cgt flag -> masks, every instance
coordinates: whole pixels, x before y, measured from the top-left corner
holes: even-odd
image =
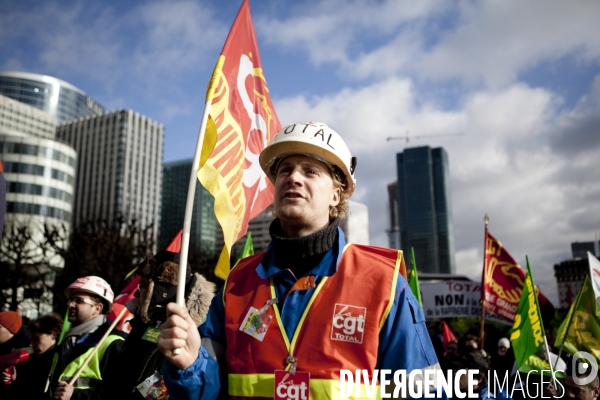
[[[498,240],[486,231],[486,259],[484,275],[483,295],[485,309],[490,313],[511,322],[514,321],[515,316],[521,297],[525,276],[524,272],[520,266]],[[554,308],[544,295],[538,290],[539,301],[542,306],[542,309],[550,315],[554,315]]]
[[[537,353],[540,348],[544,345],[545,341],[544,339],[545,333],[542,320],[535,288],[532,277],[528,260],[525,280],[510,336],[514,351],[516,363],[519,368],[524,367],[531,356]]]
[[[198,173],[198,178],[203,185],[215,198],[214,211],[223,231],[224,246],[214,273],[221,278],[226,278],[230,269],[230,254],[233,244],[246,233],[249,220],[255,217],[271,203],[273,198],[273,187],[260,167],[258,159],[261,151],[282,127],[275,112],[262,68],[248,1],[244,0],[228,36],[215,68],[207,90],[207,100],[211,102]]]
[[[600,362],[600,305],[595,297],[595,295],[590,278],[586,277],[583,285],[577,297],[576,301],[572,304],[568,314],[558,330],[557,337],[555,344],[556,347],[563,345],[567,352],[574,354],[578,351],[585,351],[590,353]]]

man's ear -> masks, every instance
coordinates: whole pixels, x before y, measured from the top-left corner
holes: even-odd
[[[341,188],[334,188],[334,192],[332,197],[332,201],[330,202],[330,206],[334,207],[338,205],[340,201],[341,197]]]

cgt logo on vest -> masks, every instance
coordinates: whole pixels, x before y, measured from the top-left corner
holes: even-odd
[[[275,370],[275,389],[274,400],[308,400],[310,391],[310,373],[306,372],[297,371],[293,374],[284,370]]]
[[[364,330],[367,308],[336,303],[334,307],[331,336],[332,340],[351,342],[362,344],[363,340]]]

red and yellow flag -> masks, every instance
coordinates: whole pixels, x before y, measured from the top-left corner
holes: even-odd
[[[499,241],[490,234],[486,231],[486,255],[483,288],[484,305],[487,312],[513,322],[519,305],[525,279],[525,273],[521,267]],[[538,290],[538,295],[540,306],[547,309],[552,308],[549,312],[553,313],[553,307],[544,295]]]
[[[244,0],[228,36],[211,78],[207,92],[207,101],[212,101],[207,125],[198,174],[199,181],[215,198],[215,213],[223,231],[225,244],[214,273],[221,278],[226,278],[230,269],[230,251],[234,243],[247,232],[248,222],[273,202],[273,187],[261,168],[259,162],[259,154],[281,127],[272,103],[262,68],[248,1]]]

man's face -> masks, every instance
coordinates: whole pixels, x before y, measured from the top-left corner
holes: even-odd
[[[571,399],[584,400],[592,400],[597,398],[600,394],[600,388],[597,384],[598,382],[598,378],[591,383],[584,386],[580,386],[575,383],[572,376],[567,375],[565,380],[566,386],[567,398]]]
[[[464,371],[464,374],[461,375],[459,379],[459,386],[461,390],[461,391],[465,392],[469,390],[469,383],[468,374],[469,370],[467,369],[460,370],[460,371]],[[476,390],[479,385],[480,381],[481,383],[482,378],[475,378],[472,385],[473,387],[472,391]],[[458,371],[455,371],[455,373],[458,373]]]
[[[37,333],[30,334],[30,344],[35,354],[41,354],[45,352],[54,345],[56,341],[55,335],[36,332]]]
[[[86,322],[94,318],[99,315],[102,309],[102,304],[97,302],[84,292],[74,292],[71,296],[68,305],[68,320],[74,325],[78,325]]]
[[[14,335],[7,329],[4,326],[0,325],[0,344],[2,344],[6,342],[11,339]]]
[[[449,343],[447,347],[446,356],[449,359],[456,359],[458,356],[458,345],[455,343]]]
[[[503,346],[499,346],[498,350],[498,354],[502,356],[503,356],[507,353],[508,349],[508,348]]]
[[[275,185],[274,211],[281,221],[285,234],[287,226],[302,231],[303,235],[313,233],[327,226],[329,222],[329,209],[339,203],[340,197],[340,189],[334,188],[332,177],[327,166],[323,163],[310,157],[301,155],[293,155],[285,158],[280,164],[277,169]]]

